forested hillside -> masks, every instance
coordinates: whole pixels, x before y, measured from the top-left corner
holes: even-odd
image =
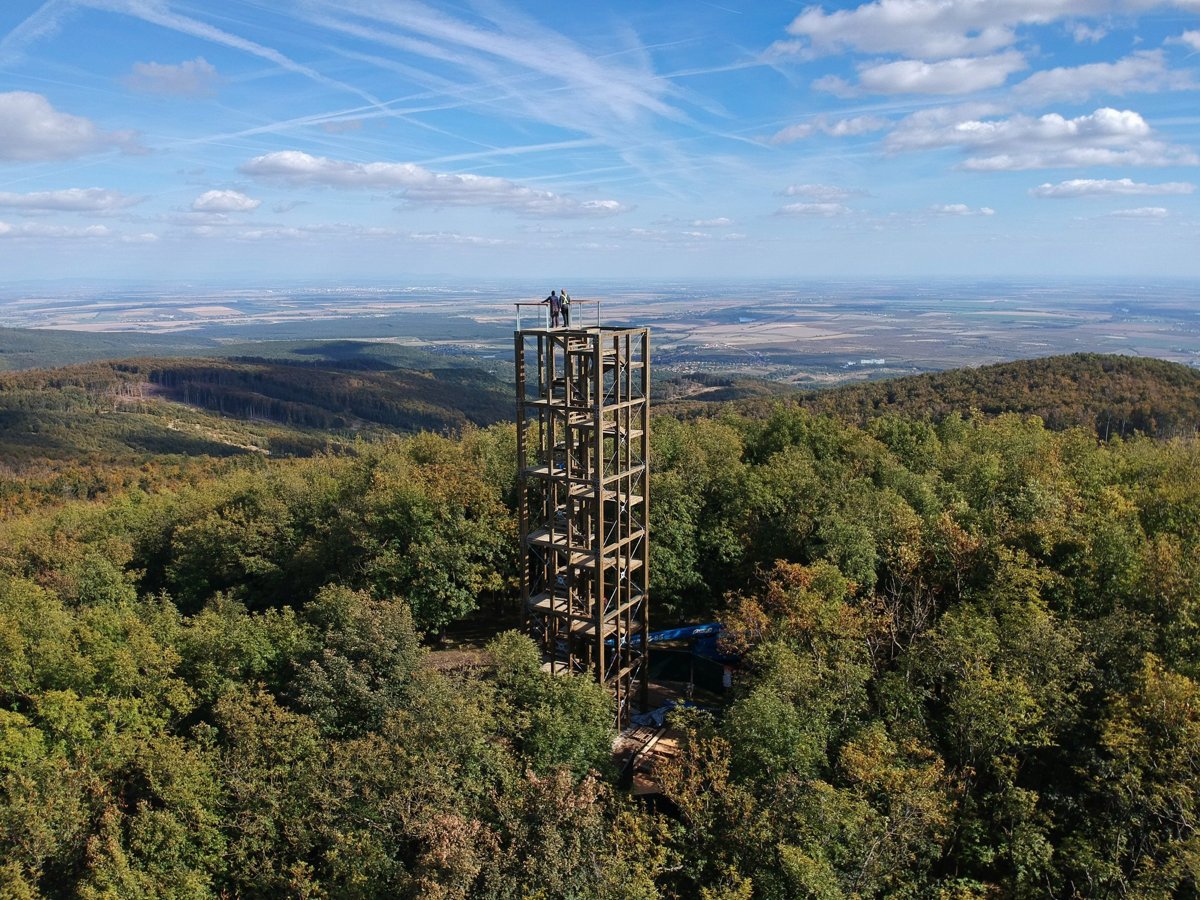
[[[1093,428],[1103,437],[1139,432],[1166,437],[1195,434],[1200,427],[1200,370],[1156,359],[1098,354],[1075,354],[946,371],[853,385],[807,394],[799,400],[807,409],[833,414],[860,423],[881,414],[899,413],[938,420],[946,415],[975,408],[989,415],[1011,412],[1040,416],[1053,430],[1074,426]]]
[[[512,394],[504,384],[485,372],[464,367],[417,370],[389,366],[370,359],[329,368],[324,362],[281,361],[245,358],[238,360],[182,358],[115,361],[0,375],[0,458],[12,469],[46,460],[129,461],[151,455],[178,454],[223,456],[256,451],[280,455],[305,455],[334,443],[381,431],[456,430],[468,424],[488,424],[507,418]]]
[[[253,456],[181,482],[12,515],[0,525],[0,888],[10,896],[644,897],[769,898],[810,897],[1195,896],[1200,850],[1200,447],[1195,440],[1099,440],[1091,429],[1050,430],[1035,418],[877,415],[863,427],[793,407],[759,418],[658,419],[654,431],[653,609],[656,624],[719,616],[744,664],[725,710],[687,715],[682,755],[659,772],[669,803],[661,814],[628,803],[614,784],[606,699],[586,681],[543,676],[527,639],[501,635],[484,670],[448,673],[426,666],[420,639],[471,612],[515,603],[514,431],[510,425],[360,445],[357,454],[276,460]]]
[[[156,335],[139,332],[89,332],[49,329],[12,328],[0,327],[0,371],[61,366],[84,362],[134,356],[193,355],[213,349],[215,341],[189,333]]]

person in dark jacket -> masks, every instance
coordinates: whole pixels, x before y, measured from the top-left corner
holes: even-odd
[[[559,324],[559,319],[562,309],[562,300],[557,291],[552,289],[551,294],[542,302],[548,304],[550,315],[550,328],[557,328]]]

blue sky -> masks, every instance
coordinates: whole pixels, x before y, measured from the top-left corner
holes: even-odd
[[[406,2],[395,0],[7,0],[0,7],[0,264],[8,280],[74,277],[189,282],[290,279],[337,283],[438,274],[465,279],[501,276],[618,278],[859,277],[1200,277],[1200,0],[876,0],[868,3],[710,2]]]

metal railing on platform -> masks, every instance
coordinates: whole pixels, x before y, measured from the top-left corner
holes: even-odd
[[[536,318],[539,327],[550,329],[550,317],[549,302],[544,301],[517,301],[513,303],[516,310],[516,331],[522,331],[522,307],[533,307],[540,308]],[[559,327],[588,327],[582,324],[582,316],[576,321],[576,307],[595,306],[595,326],[600,328],[601,320],[601,301],[597,299],[579,300],[572,299],[569,305],[571,325],[563,325]]]

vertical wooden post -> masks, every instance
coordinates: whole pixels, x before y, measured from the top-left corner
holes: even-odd
[[[617,725],[624,726],[637,703],[647,703],[649,521],[648,517],[649,391],[648,332],[644,329],[573,329],[518,331],[515,340],[518,405],[518,486],[521,492],[520,529],[523,559],[521,593],[528,620],[541,641],[545,668],[556,674],[589,672],[613,692]],[[531,399],[531,371],[525,356],[536,340],[537,396]],[[536,446],[530,443],[531,411],[537,410]]]
[[[648,705],[649,669],[649,635],[650,631],[649,604],[650,564],[650,406],[650,344],[649,329],[643,329],[641,336],[641,393],[643,398],[640,413],[642,475],[640,480],[641,484],[642,509],[641,522],[644,531],[641,548],[642,552],[641,581],[642,591],[641,616],[643,676],[641,680],[639,702],[644,710]]]

